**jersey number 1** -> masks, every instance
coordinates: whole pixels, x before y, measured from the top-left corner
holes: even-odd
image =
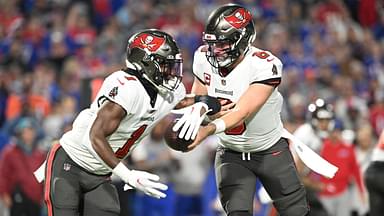
[[[141,136],[144,132],[147,127],[147,125],[143,125],[140,127],[132,133],[130,138],[129,138],[123,146],[116,151],[115,156],[120,159],[123,159],[128,153],[131,147]]]

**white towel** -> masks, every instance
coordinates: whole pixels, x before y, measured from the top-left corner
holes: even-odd
[[[37,170],[33,173],[38,182],[41,183],[45,178],[45,173],[46,161],[44,161]]]
[[[293,148],[299,157],[308,168],[317,173],[329,178],[333,178],[336,172],[338,171],[338,167],[335,166],[327,161],[316,153],[306,145],[293,135],[285,129],[284,130],[282,136],[286,138],[291,140],[293,144]]]

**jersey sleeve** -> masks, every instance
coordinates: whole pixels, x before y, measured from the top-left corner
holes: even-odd
[[[258,83],[270,85],[276,87],[281,83],[282,72],[283,66],[282,62],[277,58],[272,56],[270,57],[265,59],[261,59],[256,62],[255,61],[254,67],[252,67],[255,72],[251,75],[250,84]]]
[[[128,114],[132,111],[136,101],[138,100],[138,96],[141,91],[137,87],[139,86],[134,82],[139,82],[135,77],[123,76],[110,76],[105,81],[105,87],[102,93],[104,97],[113,102],[120,105]]]
[[[204,49],[208,49],[207,48],[206,46],[201,46],[195,51],[194,55],[193,64],[193,74],[201,83],[205,83],[203,67],[203,65],[206,60]]]

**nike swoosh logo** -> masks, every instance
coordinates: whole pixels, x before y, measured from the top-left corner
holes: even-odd
[[[122,85],[126,84],[125,83],[121,81],[119,81],[121,80],[117,78],[118,82]]]
[[[274,58],[270,59],[266,59],[268,63],[269,62],[270,62],[274,60]]]

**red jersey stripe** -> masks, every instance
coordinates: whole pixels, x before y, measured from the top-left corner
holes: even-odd
[[[55,144],[54,144],[48,156],[47,161],[46,173],[45,180],[45,187],[44,198],[47,205],[48,215],[49,216],[53,216],[53,211],[51,199],[50,194],[51,184],[51,180],[53,161],[54,159],[57,151],[60,147],[60,145],[61,144],[57,143]]]

